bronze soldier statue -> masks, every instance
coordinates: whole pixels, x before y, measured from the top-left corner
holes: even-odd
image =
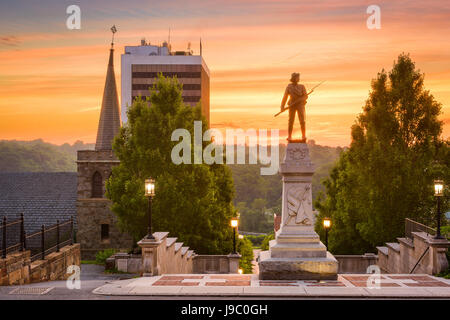
[[[301,125],[302,138],[300,142],[306,142],[305,127],[305,106],[307,102],[308,94],[304,85],[298,83],[300,79],[300,73],[292,73],[290,81],[292,82],[286,87],[284,96],[281,103],[281,112],[285,110],[285,105],[289,96],[290,98],[288,104],[289,112],[288,135],[287,141],[293,141],[292,136],[293,126],[295,118],[295,114],[298,113],[298,117]]]

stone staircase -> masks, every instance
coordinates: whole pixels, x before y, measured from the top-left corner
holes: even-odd
[[[408,273],[434,274],[438,273],[448,268],[448,263],[445,255],[448,247],[450,246],[450,242],[447,239],[437,240],[425,232],[411,232],[413,239],[404,237],[397,238],[397,242],[386,243],[386,245],[377,247],[378,253],[378,265],[383,273],[393,273],[410,274]]]
[[[160,274],[188,274],[193,272],[193,258],[195,254],[193,250],[189,250],[189,247],[183,246],[183,242],[177,242],[177,237],[168,237],[169,233],[167,232],[156,232],[153,234],[160,244],[157,246],[158,254],[159,267],[158,268]]]
[[[143,239],[137,243],[142,248],[142,255],[138,255],[125,253],[117,253],[106,260],[106,269],[116,269],[123,272],[140,274],[146,276],[154,276],[164,274],[182,274],[205,273],[227,273],[238,274],[240,254],[216,255],[198,255],[187,246],[183,246],[183,242],[177,242],[177,237],[169,237],[169,232],[156,232],[152,234],[156,240]]]
[[[193,250],[189,250],[189,247],[183,246],[183,242],[177,242],[177,237],[168,237],[169,233],[167,232],[156,232],[152,235],[157,239],[152,243],[152,247],[145,250],[155,250],[157,259],[156,268],[159,274],[188,274],[193,272],[193,260],[196,255]],[[117,253],[108,259],[107,262],[110,268],[115,268],[122,272],[135,273],[141,273],[143,269],[142,259],[141,255],[132,255],[125,253]]]

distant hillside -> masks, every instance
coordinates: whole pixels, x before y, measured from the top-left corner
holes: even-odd
[[[261,165],[242,165],[236,164],[234,165],[229,165],[232,171],[234,183],[236,191],[235,199],[235,203],[244,202],[249,206],[256,199],[260,198],[266,200],[266,207],[271,208],[276,207],[281,205],[282,184],[280,175],[260,176],[260,169]],[[333,147],[323,146],[315,144],[313,140],[309,140],[308,145],[311,159],[316,168],[312,183],[313,198],[315,199],[319,192],[325,189],[320,181],[328,177],[330,170],[338,159],[340,154],[344,149],[340,147]],[[280,164],[284,157],[286,146],[280,144]]]
[[[30,141],[0,140],[0,172],[76,172],[76,154],[77,150],[90,149],[94,149],[94,144],[85,144],[79,140],[72,145],[66,143],[60,146],[45,142],[41,139]]]
[[[88,144],[78,141],[71,145],[67,143],[59,146],[39,140],[30,141],[0,140],[0,172],[72,172],[76,172],[76,162],[77,150],[94,149],[95,144]],[[237,165],[229,165],[232,171],[236,193],[235,204],[245,202],[249,207],[255,199],[265,199],[267,208],[272,208],[280,206],[282,189],[281,176],[277,174],[269,176],[260,176],[260,165]],[[313,199],[324,188],[321,181],[328,176],[330,170],[342,151],[340,147],[335,148],[317,145],[313,141],[308,142],[311,158],[316,167],[316,171],[313,177]],[[285,151],[285,145],[280,145],[280,163],[284,157]],[[248,157],[248,148],[246,152]]]

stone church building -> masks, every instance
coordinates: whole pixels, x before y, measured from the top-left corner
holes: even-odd
[[[76,203],[77,217],[77,240],[81,245],[82,259],[93,259],[98,251],[110,248],[128,250],[133,247],[133,240],[129,235],[121,233],[116,225],[117,219],[114,213],[110,210],[111,202],[105,196],[105,182],[111,176],[112,168],[120,162],[115,156],[112,149],[112,142],[115,135],[119,132],[121,123],[118,97],[114,69],[114,50],[112,46],[110,52],[97,135],[95,150],[79,150],[77,156],[77,199]]]
[[[134,242],[130,236],[119,231],[115,214],[110,210],[111,202],[105,196],[105,182],[110,177],[113,166],[119,163],[112,150],[112,141],[115,135],[119,132],[121,124],[118,97],[114,71],[113,58],[114,51],[111,47],[110,52],[95,149],[78,151],[77,158],[77,172],[0,172],[0,218],[5,217],[8,222],[18,220],[23,213],[24,219],[24,229],[28,235],[40,230],[43,224],[47,227],[53,225],[58,221],[64,221],[73,218],[76,235],[75,240],[81,244],[82,260],[95,259],[96,252],[110,248],[128,252],[133,246]],[[10,226],[8,234],[19,235],[17,230]]]

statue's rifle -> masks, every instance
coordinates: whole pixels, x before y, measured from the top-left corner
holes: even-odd
[[[303,99],[303,96],[301,97],[297,100],[296,100],[288,106],[286,107],[282,110],[281,111],[274,115],[274,117],[278,117],[277,116],[285,111],[290,108],[290,106],[292,106],[296,104],[296,103],[302,99]],[[323,81],[316,85],[306,94],[307,96],[313,92],[315,88],[316,88],[326,81],[327,80]]]

